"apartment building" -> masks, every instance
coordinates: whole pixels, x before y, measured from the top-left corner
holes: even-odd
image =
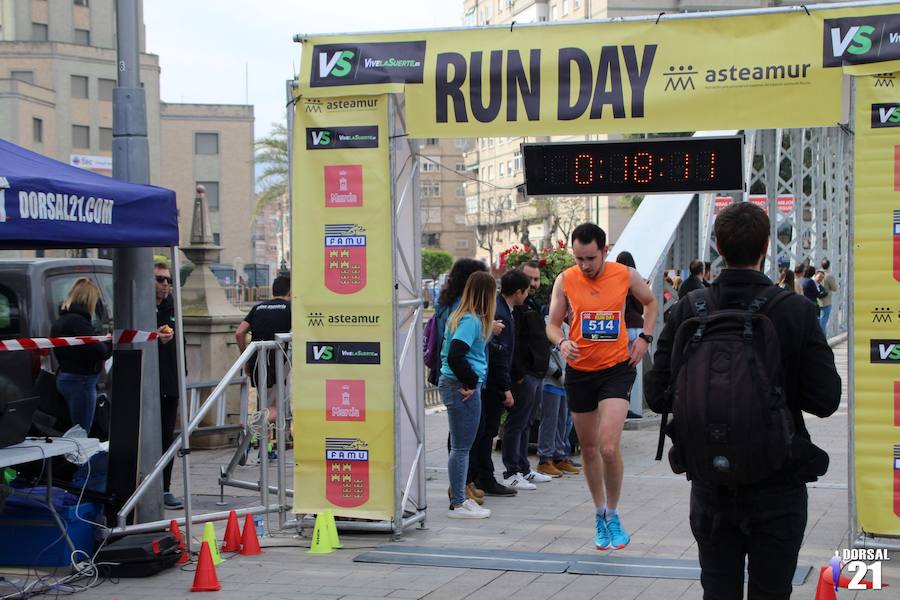
[[[474,256],[476,247],[474,230],[467,222],[465,211],[465,183],[467,179],[463,154],[472,142],[461,138],[447,139],[430,138],[418,140],[421,219],[422,248],[439,248],[451,254],[456,258]]]
[[[112,174],[112,95],[117,82],[115,0],[0,0],[0,137],[44,155],[107,175]],[[218,243],[224,247],[220,261],[229,264],[255,262],[250,234],[254,197],[253,148],[254,131],[253,106],[168,104],[160,101],[160,57],[146,52],[144,23],[139,27],[140,75],[146,98],[151,183],[175,190],[181,217],[181,241],[187,244],[195,185],[203,183],[211,200],[211,218]]]
[[[558,239],[566,239],[576,223],[591,219],[607,231],[610,241],[614,243],[633,213],[632,200],[622,196],[528,198],[525,194],[521,147],[523,143],[556,141],[598,140],[618,137],[607,135],[493,138],[477,138],[464,158],[467,171],[474,179],[465,185],[466,219],[475,230],[478,256],[495,264],[500,253],[514,244],[528,243],[539,249],[551,245]],[[758,8],[801,4],[797,2],[754,0],[463,0],[464,26],[558,22],[623,17],[653,14]]]

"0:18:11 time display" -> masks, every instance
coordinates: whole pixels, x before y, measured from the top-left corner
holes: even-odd
[[[739,190],[743,187],[742,166],[742,138],[736,137],[718,138],[683,138],[671,140],[636,140],[608,142],[529,144],[524,145],[526,186],[528,195],[598,194],[609,193],[616,194],[691,191],[720,191]]]

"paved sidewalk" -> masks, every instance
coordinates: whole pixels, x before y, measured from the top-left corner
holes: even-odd
[[[543,574],[447,568],[434,568],[352,563],[353,557],[369,548],[391,542],[387,534],[342,534],[343,549],[328,555],[308,555],[309,538],[287,531],[262,540],[265,555],[252,557],[235,556],[216,568],[223,589],[213,597],[240,600],[299,598],[358,600],[366,598],[484,599],[491,600],[514,597],[518,600],[611,598],[616,600],[697,599],[703,597],[699,582],[659,579],[561,574]],[[598,555],[593,546],[593,507],[582,476],[570,476],[540,485],[535,492],[522,491],[515,498],[488,498],[486,505],[494,511],[490,519],[479,521],[457,521],[446,519],[446,413],[436,412],[426,417],[428,494],[431,503],[426,528],[406,531],[402,543],[419,546],[472,547]],[[624,432],[623,441],[626,475],[620,510],[623,522],[632,535],[632,544],[617,555],[696,559],[696,548],[688,525],[688,484],[669,470],[667,463],[653,461],[658,431],[654,428]],[[795,589],[794,598],[814,598],[818,566],[825,564],[836,548],[845,548],[848,531],[847,498],[847,409],[844,402],[835,416],[824,420],[808,417],[807,422],[814,440],[831,454],[831,470],[821,481],[810,485],[809,519],[800,562],[817,568],[804,585]],[[78,597],[131,600],[188,598],[193,574],[174,569],[155,577],[105,584]],[[194,496],[201,507],[216,509],[218,465],[227,462],[227,452],[194,452],[192,472],[196,488],[205,492]],[[884,580],[900,587],[900,554],[884,567]],[[253,503],[253,493],[226,488],[231,507]],[[259,468],[240,467],[237,477],[255,481]],[[898,597],[890,589],[860,597],[874,600]],[[836,350],[841,373],[846,375],[846,344]],[[840,599],[857,598],[856,594],[841,590]],[[225,523],[216,524],[221,537]],[[172,482],[182,481],[176,471]],[[494,465],[502,466],[497,454]]]

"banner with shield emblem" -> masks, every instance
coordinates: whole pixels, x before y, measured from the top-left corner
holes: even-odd
[[[338,516],[382,520],[394,517],[394,377],[392,259],[392,219],[389,172],[387,98],[382,95],[334,100],[300,98],[295,106],[294,135],[294,251],[295,291],[293,299],[292,324],[294,354],[292,388],[295,447],[294,512],[317,513],[329,508]]]

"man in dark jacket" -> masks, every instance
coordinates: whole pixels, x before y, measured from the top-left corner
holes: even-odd
[[[469,479],[488,496],[516,496],[516,490],[496,482],[492,452],[493,439],[497,436],[501,415],[504,408],[512,408],[514,404],[511,377],[511,360],[515,350],[516,332],[513,310],[522,304],[528,296],[530,285],[529,277],[519,270],[509,270],[502,276],[496,302],[495,321],[499,321],[504,325],[500,333],[492,337],[488,345],[488,369],[485,386],[482,392],[482,429],[476,438],[470,451],[469,470]]]
[[[529,279],[529,295],[522,304],[514,309],[516,339],[511,368],[513,405],[504,424],[502,443],[502,456],[505,468],[503,485],[517,489],[535,490],[534,482],[547,482],[552,478],[531,470],[527,455],[529,429],[535,407],[539,403],[542,390],[542,382],[549,363],[550,345],[546,336],[545,325],[541,309],[534,297],[540,286],[540,270],[537,261],[530,261],[523,266],[522,271]]]
[[[692,291],[704,288],[703,274],[704,272],[704,262],[698,259],[693,259],[689,266],[689,271],[690,275],[682,284],[679,288],[678,293],[679,300],[684,297]]]
[[[752,565],[749,582],[749,598],[788,598],[807,519],[807,497],[806,484],[827,472],[828,455],[812,443],[802,416],[803,411],[822,417],[830,416],[840,404],[841,382],[835,367],[833,354],[818,324],[814,306],[798,295],[790,295],[774,305],[768,314],[778,335],[781,352],[784,394],[795,425],[790,461],[772,477],[754,485],[727,487],[695,479],[691,481],[690,525],[698,544],[704,598],[742,598],[746,557]],[[769,241],[769,219],[763,210],[748,202],[731,205],[719,215],[715,223],[716,245],[727,266],[709,290],[720,309],[746,306],[773,284],[761,271]],[[666,392],[673,375],[670,370],[673,341],[680,324],[694,314],[689,300],[677,303],[659,338],[653,368],[644,379],[647,402],[655,412],[671,412],[671,401]]]
[[[162,452],[168,449],[174,439],[174,431],[179,402],[179,391],[177,369],[177,349],[174,340],[176,322],[170,270],[165,263],[156,263],[154,267],[156,296],[159,369],[160,408],[161,412]],[[168,509],[179,509],[183,507],[182,501],[170,492],[172,462],[168,462],[164,470],[163,475],[164,507]]]

